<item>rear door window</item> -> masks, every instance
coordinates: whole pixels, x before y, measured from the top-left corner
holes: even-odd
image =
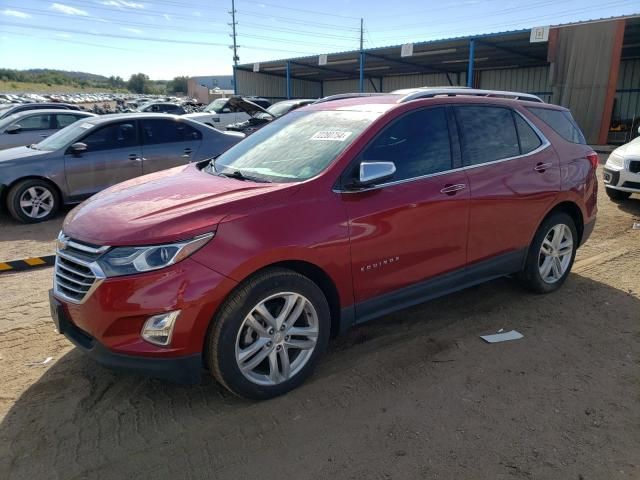
[[[396,172],[392,181],[403,180],[446,171],[451,169],[452,159],[448,126],[446,111],[444,107],[436,107],[412,112],[405,115],[384,129],[364,151],[361,155],[361,161],[392,161],[396,166]]]
[[[135,146],[139,144],[137,137],[135,122],[117,122],[98,129],[92,132],[79,142],[86,143],[88,152],[121,148],[125,148]]]
[[[86,118],[80,115],[66,114],[56,114],[56,118],[57,126],[56,128],[60,129],[64,128],[69,125],[70,125],[81,118]]]
[[[465,165],[476,165],[509,158],[520,155],[520,148],[515,123],[511,109],[499,107],[481,106],[456,106],[455,111],[460,134],[463,160]]]
[[[179,121],[160,119],[155,119],[151,120],[142,120],[143,142],[147,145],[190,141],[197,140],[201,140],[202,136],[201,132],[187,124],[183,122]]]
[[[572,143],[581,144],[586,144],[586,140],[583,135],[572,116],[571,113],[565,110],[557,110],[535,107],[529,107],[528,110],[530,111],[543,121],[564,139]]]

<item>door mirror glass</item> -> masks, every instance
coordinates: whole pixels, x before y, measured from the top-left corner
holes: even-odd
[[[393,161],[368,161],[366,162],[361,162],[359,172],[358,186],[371,186],[381,182],[390,178],[396,173],[396,167]]]
[[[11,125],[5,129],[5,132],[11,134],[15,134],[20,132],[22,128],[21,126],[17,124],[12,124],[14,125]]]
[[[75,154],[78,154],[86,151],[87,150],[87,146],[86,144],[81,142],[73,143],[70,147],[70,151]]]

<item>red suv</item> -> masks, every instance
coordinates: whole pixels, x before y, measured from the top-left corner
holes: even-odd
[[[558,289],[569,274],[577,248],[588,238],[596,222],[597,158],[566,109],[542,103],[537,97],[517,93],[451,89],[420,89],[406,93],[326,99],[276,120],[211,161],[174,168],[121,183],[92,197],[69,213],[59,237],[51,306],[58,330],[102,364],[144,371],[157,376],[196,382],[205,366],[221,384],[240,396],[262,399],[278,395],[297,387],[311,374],[330,338],[348,327],[496,277],[515,274],[534,292],[545,293]]]

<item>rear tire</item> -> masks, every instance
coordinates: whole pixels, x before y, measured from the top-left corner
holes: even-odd
[[[611,200],[615,202],[619,202],[624,201],[630,198],[631,194],[630,192],[622,191],[610,188],[606,188],[606,192],[608,196]]]
[[[26,179],[15,184],[9,191],[7,197],[7,208],[10,214],[17,220],[23,223],[36,223],[45,221],[51,219],[57,212],[60,206],[61,201],[60,196],[56,188],[49,182],[39,179]]]
[[[550,293],[561,287],[571,271],[578,245],[578,235],[574,220],[568,214],[559,212],[553,214],[544,220],[536,233],[530,246],[524,268],[520,275],[520,279],[525,287],[537,293]]]
[[[261,400],[281,395],[301,385],[312,373],[328,342],[331,323],[329,305],[321,289],[308,278],[291,270],[280,268],[269,268],[247,280],[236,289],[223,304],[210,327],[205,346],[205,361],[216,380],[239,397]]]

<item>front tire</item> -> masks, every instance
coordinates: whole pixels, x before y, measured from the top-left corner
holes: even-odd
[[[56,188],[50,183],[44,180],[38,179],[28,179],[19,182],[10,189],[7,196],[7,208],[10,214],[17,220],[23,223],[33,223],[42,222],[51,219],[57,212],[60,206],[61,201],[60,196]]]
[[[550,293],[560,288],[568,276],[573,264],[578,245],[578,235],[574,220],[568,214],[559,212],[551,215],[543,221],[535,235],[529,249],[524,269],[520,276],[525,287],[537,293]]]
[[[270,268],[248,279],[229,296],[214,319],[207,337],[205,360],[215,379],[236,395],[247,398],[261,400],[281,395],[301,385],[312,373],[328,343],[330,324],[330,310],[322,290],[308,278],[293,271],[281,268]]]
[[[622,191],[610,188],[605,188],[606,192],[608,196],[611,200],[615,202],[619,202],[627,200],[630,198],[631,194],[630,192]]]

